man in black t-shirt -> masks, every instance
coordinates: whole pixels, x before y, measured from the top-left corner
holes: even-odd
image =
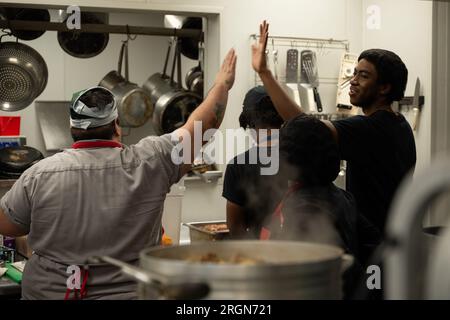
[[[341,158],[347,161],[347,190],[354,195],[359,211],[383,234],[389,208],[396,190],[407,172],[414,169],[416,161],[416,153],[414,137],[410,126],[402,115],[393,111],[391,107],[392,102],[403,98],[407,81],[408,71],[401,59],[394,53],[386,50],[378,49],[365,50],[359,57],[357,66],[354,71],[354,75],[350,82],[350,103],[362,108],[364,115],[336,121],[324,121],[332,133],[333,138],[338,142]],[[279,114],[286,120],[290,119],[304,112],[283,90],[272,74],[267,65],[265,52],[268,38],[268,25],[265,20],[260,26],[260,42],[252,47],[252,66],[259,75]],[[370,238],[365,240],[375,245],[380,239]],[[362,238],[366,237],[368,232],[359,230]],[[368,249],[367,256],[372,252]]]
[[[227,222],[232,238],[258,238],[263,222],[268,215],[272,214],[286,187],[286,183],[276,175],[262,174],[261,168],[270,167],[266,160],[270,157],[271,148],[278,144],[278,134],[271,134],[270,129],[279,129],[283,121],[276,111],[263,86],[252,88],[246,95],[243,104],[243,110],[239,118],[240,126],[245,129],[252,129],[257,145],[232,159],[227,166],[224,179],[223,197],[227,199]],[[267,137],[260,135],[259,129],[269,130]]]

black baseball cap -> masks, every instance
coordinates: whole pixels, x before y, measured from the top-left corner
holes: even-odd
[[[265,98],[269,96],[264,86],[256,86],[248,91],[244,98],[243,105],[244,108],[248,108],[257,107],[260,102]]]

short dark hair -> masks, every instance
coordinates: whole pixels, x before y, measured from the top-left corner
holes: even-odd
[[[71,134],[74,141],[89,140],[95,139],[106,140],[110,140],[113,138],[115,131],[115,121],[113,121],[106,125],[93,128],[83,129],[71,127]]]
[[[390,51],[382,49],[370,49],[362,52],[359,57],[358,61],[365,59],[374,65],[378,75],[378,79],[377,82],[381,84],[391,84],[391,89],[387,97],[389,103],[400,100],[404,97],[404,93],[406,88],[408,76],[408,71],[404,63],[398,55]]]
[[[304,185],[313,186],[320,186],[329,184],[335,180],[340,170],[340,159],[338,146],[332,135],[331,131],[323,122],[316,118],[305,114],[302,114],[286,122],[280,131],[280,156],[282,160],[287,162],[288,166],[292,166],[296,169],[297,173],[295,178]]]
[[[84,129],[71,127],[71,134],[74,141],[97,139],[108,140],[112,139],[114,135],[115,131],[115,121],[113,121],[108,124],[102,126],[91,128]],[[114,103],[114,96],[108,91],[101,88],[95,88],[84,93],[79,99],[82,102],[89,108],[97,108],[102,109],[109,104]],[[81,115],[75,112],[70,108],[70,114],[72,119],[89,119],[89,116]]]
[[[101,109],[105,107],[105,106],[114,102],[114,96],[109,92],[103,89],[99,88],[95,88],[86,92],[78,99],[82,102],[87,106],[92,107],[96,107]]]
[[[280,128],[283,123],[283,120],[276,110],[270,97],[262,86],[257,86],[248,91],[244,100],[243,109],[239,117],[240,126],[245,129],[250,128]]]
[[[108,91],[102,88],[95,88],[86,92],[79,97],[79,100],[84,103],[87,107],[91,108],[95,108],[102,109],[109,104],[114,103],[114,96]],[[77,113],[70,107],[70,117],[73,119],[89,119],[90,117],[85,115],[81,115]]]

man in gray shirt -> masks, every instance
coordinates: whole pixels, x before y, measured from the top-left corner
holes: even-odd
[[[130,146],[121,145],[121,129],[118,122],[116,105],[112,93],[101,87],[90,88],[78,94],[71,105],[71,132],[75,142],[72,148],[42,160],[23,173],[11,189],[0,201],[0,234],[16,237],[26,235],[33,253],[24,270],[21,295],[25,299],[55,299],[72,298],[67,288],[68,268],[73,265],[82,267],[91,256],[107,255],[132,264],[137,264],[140,251],[145,247],[161,244],[161,221],[165,197],[172,184],[176,183],[189,169],[197,150],[183,150],[184,162],[180,164],[173,159],[173,150],[183,139],[191,139],[190,145],[194,147],[194,122],[202,121],[202,133],[208,129],[220,127],[228,99],[228,92],[234,83],[236,59],[234,51],[230,49],[217,75],[214,86],[200,106],[193,112],[184,126],[171,134],[160,136],[149,136]],[[91,266],[88,274],[84,269],[81,275],[82,286],[79,293],[81,298],[96,299],[106,298],[115,299],[131,299],[136,297],[136,284],[112,266]]]

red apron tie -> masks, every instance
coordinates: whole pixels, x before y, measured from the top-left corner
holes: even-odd
[[[294,183],[286,192],[281,201],[277,206],[272,216],[271,222],[278,220],[280,227],[280,229],[282,229],[284,225],[284,216],[282,212],[284,205],[285,200],[293,193],[300,189],[301,186],[300,183]],[[263,227],[262,228],[260,232],[260,240],[269,240],[271,236],[271,232],[269,228]]]
[[[83,281],[80,289],[73,289],[73,291],[74,295],[72,299],[70,299],[70,294],[72,293],[72,289],[67,288],[64,300],[80,300],[84,299],[87,295],[87,288],[86,286],[88,278],[88,272],[87,270],[83,270],[82,273],[82,277]],[[79,292],[79,296],[78,294]]]

